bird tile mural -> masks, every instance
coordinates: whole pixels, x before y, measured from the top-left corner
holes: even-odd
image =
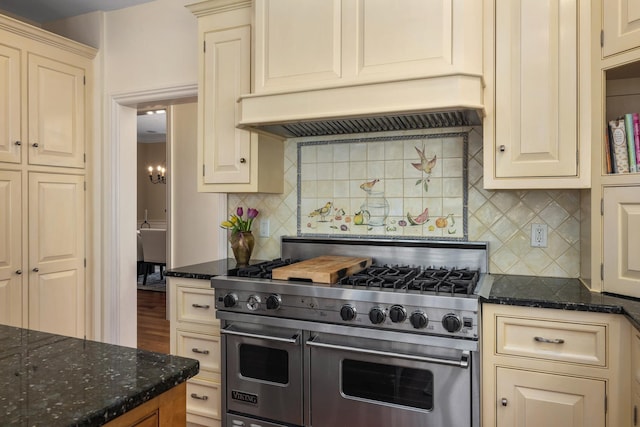
[[[429,133],[387,137],[324,141],[307,141],[298,143],[298,235],[325,235],[376,236],[407,238],[430,238],[440,240],[466,240],[467,186],[467,133]]]

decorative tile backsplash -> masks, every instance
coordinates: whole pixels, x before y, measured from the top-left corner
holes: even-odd
[[[483,169],[482,160],[482,138],[480,129],[475,129],[468,134],[467,231],[469,241],[488,241],[490,253],[490,272],[496,274],[536,275],[562,277],[579,277],[580,267],[580,190],[484,190],[482,184]],[[253,258],[272,259],[280,256],[280,236],[298,234],[298,142],[317,142],[317,139],[285,140],[285,188],[283,194],[228,194],[229,213],[234,213],[237,206],[254,207],[260,210],[260,215],[254,226],[256,242]],[[531,248],[530,243],[530,233],[531,223],[548,224],[548,248]],[[415,168],[406,163],[417,162],[418,157],[413,145],[423,148],[413,140],[405,140],[403,147],[403,173]],[[259,238],[259,220],[269,219],[270,238]],[[328,200],[302,210],[301,225],[306,226],[308,214],[328,201]],[[354,179],[354,194],[359,194],[361,184],[372,181],[369,177]],[[419,227],[404,226],[401,230],[421,230],[424,234],[429,232],[428,225]],[[418,209],[408,209],[403,200],[402,214],[418,212]],[[352,208],[360,208],[364,200],[361,196]],[[337,175],[334,161],[322,161],[328,165],[332,163],[333,175]],[[417,190],[415,183],[422,175],[413,177],[413,187],[410,191]],[[327,170],[316,165],[316,174]],[[437,216],[429,208],[432,223]],[[411,198],[409,190],[401,198]],[[403,133],[397,140],[407,137],[407,133]],[[428,151],[425,143],[425,155],[429,159]],[[385,184],[384,188],[385,196],[389,190]],[[429,183],[429,191],[436,188]],[[339,168],[338,174],[346,172]],[[435,178],[436,168],[431,176]],[[374,152],[372,156],[380,156]]]
[[[414,135],[361,138],[356,140],[335,140],[298,143],[298,235],[350,235],[392,238],[466,239],[467,164],[466,151],[467,133],[431,134],[427,135]]]

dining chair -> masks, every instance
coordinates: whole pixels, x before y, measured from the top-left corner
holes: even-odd
[[[163,278],[163,268],[166,268],[166,229],[156,229],[146,228],[140,230],[142,242],[143,256],[143,261],[145,265],[145,270],[144,274],[143,285],[146,285],[147,278],[150,271],[154,271],[157,264],[160,268],[160,277]]]

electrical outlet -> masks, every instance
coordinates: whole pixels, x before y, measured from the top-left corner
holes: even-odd
[[[547,247],[547,238],[548,226],[545,224],[537,224],[533,223],[531,226],[531,247]]]
[[[270,234],[270,223],[268,219],[261,219],[259,224],[260,228],[259,233],[259,237],[266,237],[268,238]]]

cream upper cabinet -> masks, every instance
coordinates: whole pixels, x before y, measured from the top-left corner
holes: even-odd
[[[251,18],[252,10],[250,1],[231,1],[211,0],[189,6],[190,10],[198,16],[199,38],[202,49],[199,77],[198,118],[198,190],[202,192],[251,192],[282,193],[284,186],[284,149],[282,141],[237,128],[240,113],[237,101],[241,94],[251,92]]]
[[[400,2],[373,0],[315,0],[302,2],[294,0],[257,0],[255,4],[256,49],[254,93],[306,89],[442,75],[460,72],[481,73],[482,62],[480,41],[482,29],[481,14],[481,2],[461,0],[404,0]]]
[[[606,0],[603,4],[602,11],[603,17],[602,21],[603,25],[603,48],[602,52],[603,56],[608,56],[637,48],[640,44],[640,3],[636,0]]]
[[[20,50],[4,45],[0,45],[0,162],[21,163],[21,95],[20,62]]]
[[[629,364],[630,351],[629,344],[630,325],[622,315],[489,304],[483,304],[482,349],[482,427],[535,427],[540,426],[563,427],[580,427],[629,426],[630,393]]]
[[[21,175],[19,171],[12,171],[0,170],[0,298],[0,324],[23,327],[23,281],[22,248],[22,218]]]
[[[486,188],[585,188],[590,186],[590,134],[591,53],[590,8],[588,2],[549,0],[494,0],[486,2],[485,76],[487,84],[485,91],[485,105],[487,113],[484,122],[484,184]]]
[[[29,54],[28,59],[28,142],[29,164],[83,168],[85,151],[85,90],[84,86],[85,74],[83,69],[38,55]]]
[[[29,173],[29,328],[68,336],[83,337],[85,332],[85,274],[84,270],[85,252],[84,177],[80,175],[72,175],[41,173]]]
[[[603,196],[603,225],[604,253],[603,282],[605,291],[631,296],[640,297],[640,238],[640,186],[620,187],[604,187]]]
[[[640,247],[633,236],[640,232],[640,173],[610,173],[607,167],[606,137],[609,122],[630,113],[640,113],[640,39],[633,26],[638,24],[637,15],[640,6],[639,2],[601,0],[594,9],[594,33],[599,35],[602,28],[604,35],[604,45],[594,45],[593,95],[593,108],[591,121],[593,130],[592,155],[592,190],[581,195],[584,215],[581,238],[584,243],[581,248],[581,277],[593,291],[606,291],[640,297],[640,265],[637,254]],[[611,48],[615,43],[624,40],[634,40],[620,48]]]

